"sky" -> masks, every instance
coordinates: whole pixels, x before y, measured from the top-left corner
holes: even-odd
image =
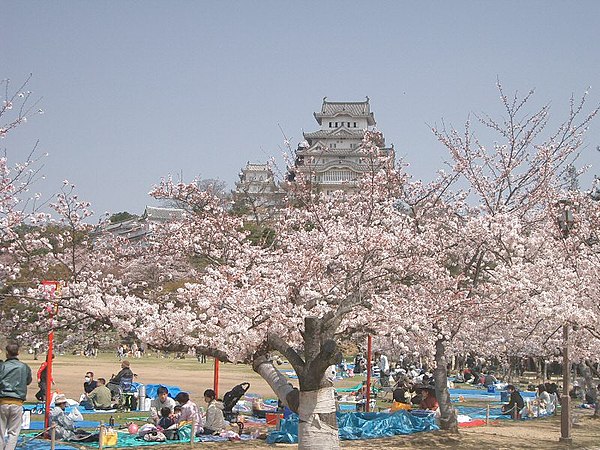
[[[0,0],[0,79],[9,79],[15,88],[32,73],[28,88],[44,111],[0,141],[11,162],[23,159],[39,139],[38,153],[49,153],[43,160],[45,177],[33,188],[46,194],[59,190],[64,178],[76,185],[81,199],[89,200],[97,213],[127,211],[138,214],[154,202],[147,193],[163,176],[217,178],[232,188],[246,162],[264,162],[273,157],[281,161],[283,132],[294,146],[302,137],[302,132],[319,129],[312,112],[319,110],[325,96],[331,101],[361,101],[368,95],[378,126],[417,179],[431,180],[448,158],[447,151],[433,136],[430,126],[442,121],[460,128],[471,114],[484,112],[502,118],[496,82],[499,78],[507,92],[535,90],[531,110],[550,102],[553,120],[565,119],[571,95],[579,96],[589,89],[590,106],[600,103],[599,1],[298,1],[277,0],[247,1],[78,1],[72,0],[38,1]],[[591,125],[581,161],[592,165],[591,173],[600,174],[600,116]],[[581,182],[589,184],[593,176],[587,175]]]

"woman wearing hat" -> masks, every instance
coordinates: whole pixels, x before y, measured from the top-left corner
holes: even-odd
[[[98,442],[99,438],[99,433],[91,433],[82,429],[75,429],[75,421],[81,421],[84,419],[76,406],[70,413],[66,413],[66,409],[68,405],[67,399],[64,394],[59,394],[54,398],[55,407],[51,410],[50,417],[50,423],[55,425],[56,438],[66,441],[91,442]]]
[[[68,405],[67,399],[64,394],[57,394],[54,400],[55,406],[51,411],[50,416],[51,423],[56,425],[55,429],[57,438],[64,440],[72,439],[75,435],[75,420],[83,420],[83,418],[76,407],[72,412],[67,414],[66,409]]]

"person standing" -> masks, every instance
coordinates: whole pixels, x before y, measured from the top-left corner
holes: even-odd
[[[23,405],[27,395],[27,387],[32,381],[32,373],[30,367],[22,362],[18,360],[19,349],[19,345],[15,343],[11,343],[6,346],[7,358],[5,362],[0,364],[0,450],[14,450],[16,446],[22,423]],[[5,441],[5,434],[9,437]]]
[[[40,402],[44,402],[46,397],[47,385],[48,356],[47,354],[46,358],[38,370],[37,374],[37,378],[39,390],[35,395],[36,399]],[[54,353],[51,358],[54,359]]]

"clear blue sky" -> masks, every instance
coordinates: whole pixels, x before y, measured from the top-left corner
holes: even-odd
[[[77,185],[82,198],[90,200],[97,212],[126,210],[139,214],[151,201],[146,193],[163,175],[183,173],[188,180],[197,175],[225,180],[231,188],[246,161],[259,162],[280,154],[283,141],[278,122],[295,144],[303,132],[318,129],[312,113],[320,108],[322,99],[357,101],[368,95],[379,127],[418,178],[430,179],[446,157],[445,149],[433,138],[427,125],[441,120],[460,126],[471,112],[497,112],[499,105],[495,82],[499,76],[507,91],[536,89],[535,106],[551,101],[554,117],[564,117],[571,93],[581,94],[591,85],[590,101],[600,103],[600,1],[313,1],[31,1],[3,0],[0,4],[0,77],[19,82],[34,73],[29,89],[41,96],[45,112],[0,142],[14,161],[20,157],[39,139],[41,151],[49,153],[44,170],[47,178],[36,190],[56,191],[65,177]],[[600,117],[592,124],[585,158],[599,174]]]

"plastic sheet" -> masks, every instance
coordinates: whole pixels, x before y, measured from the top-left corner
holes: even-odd
[[[75,424],[76,428],[95,428],[99,426],[101,422],[95,421],[76,421]],[[44,422],[42,421],[32,421],[30,425],[30,430],[43,430],[44,428]]]
[[[476,389],[478,388],[470,389],[458,389],[451,388],[449,391],[451,398],[457,398],[461,396],[465,398],[474,399],[480,399],[490,401],[500,401],[502,391],[498,391],[498,389],[493,393],[488,392],[487,389]],[[519,391],[523,398],[531,398],[535,397],[535,392]]]
[[[18,450],[51,450],[51,441],[44,439],[31,439],[31,436],[24,435],[22,434],[19,438],[17,445]],[[75,447],[60,443],[56,443],[55,450],[77,450],[77,447]]]
[[[366,439],[388,437],[396,435],[406,435],[426,431],[431,431],[440,429],[432,416],[422,418],[416,417],[405,411],[399,411],[393,414],[387,413],[337,413],[340,439],[351,440]],[[290,418],[280,422],[280,430],[271,432],[267,438],[267,443],[297,443],[298,437],[298,416],[293,414]]]
[[[153,399],[157,397],[157,391],[160,386],[163,386],[167,388],[169,392],[169,397],[174,398],[181,391],[180,387],[176,386],[172,386],[164,384],[145,384],[146,392],[146,396]]]

